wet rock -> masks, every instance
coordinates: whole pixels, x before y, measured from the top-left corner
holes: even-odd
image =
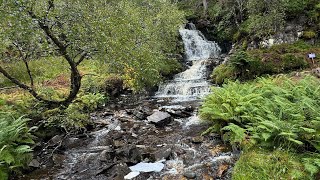
[[[141,161],[142,157],[140,150],[135,146],[128,146],[130,147],[125,146],[120,149],[116,149],[116,154],[117,160],[119,160],[123,161],[127,163],[133,163],[133,164],[137,163]]]
[[[192,109],[190,105],[190,107],[186,107],[179,105],[175,105],[171,106],[163,106],[159,108],[160,111],[164,111],[169,113],[170,114],[175,117],[179,117],[183,118],[192,116],[192,113],[193,109]]]
[[[118,164],[114,166],[109,170],[106,173],[108,177],[108,179],[119,180],[124,180],[124,178],[129,172],[130,174],[130,170],[128,166],[124,163],[119,163],[121,164]]]
[[[203,142],[204,141],[204,137],[202,136],[196,136],[198,137],[193,137],[192,139],[192,143],[197,144],[199,144]]]
[[[102,151],[100,155],[99,156],[100,161],[107,162],[111,162],[114,158],[115,155],[114,154],[115,152],[113,150],[109,149],[110,150],[106,150]]]
[[[316,77],[320,78],[320,68],[315,68],[317,69],[313,69],[312,72]]]
[[[53,163],[56,165],[61,165],[63,161],[64,161],[66,157],[64,155],[60,154],[53,154],[52,157]]]
[[[141,120],[143,120],[147,118],[147,116],[151,115],[152,113],[152,111],[148,105],[142,105],[144,106],[140,106],[135,109],[134,108],[133,114],[135,117]]]
[[[147,117],[147,120],[152,123],[159,127],[162,127],[168,124],[173,120],[171,115],[169,113],[165,112],[158,111],[152,114],[152,115]]]
[[[51,146],[55,146],[62,142],[63,138],[62,136],[58,135],[55,136],[50,139],[50,140],[48,145]]]
[[[184,173],[184,177],[185,177],[189,179],[195,179],[196,177],[196,173],[192,172],[186,172]]]
[[[141,120],[143,120],[148,116],[142,112],[141,112],[138,110],[134,110],[133,115],[137,118]]]
[[[84,144],[80,143],[82,141],[78,138],[68,138],[66,139],[62,142],[62,147],[67,148],[65,149],[70,149],[78,147]]]
[[[155,160],[159,161],[160,160],[164,159],[168,160],[170,156],[172,153],[172,149],[168,147],[163,147],[165,148],[162,148],[154,153],[154,156]]]
[[[30,167],[39,168],[40,166],[40,164],[38,160],[37,159],[33,159],[28,165]]]

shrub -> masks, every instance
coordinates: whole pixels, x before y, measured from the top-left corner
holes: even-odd
[[[10,114],[2,111],[0,113],[0,179],[7,179],[10,171],[14,171],[21,167],[23,167],[27,164],[31,157],[30,152],[32,151],[30,145],[34,143],[30,134],[30,130],[27,126],[27,121],[29,120],[23,117],[15,118]]]
[[[228,80],[235,80],[236,78],[236,72],[233,66],[225,64],[221,64],[213,70],[211,77],[214,83],[219,85],[224,83]]]

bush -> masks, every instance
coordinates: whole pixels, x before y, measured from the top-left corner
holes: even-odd
[[[27,123],[28,119],[23,118],[25,117],[14,118],[11,114],[1,111],[0,114],[0,179],[8,179],[8,175],[10,171],[14,171],[21,167],[26,166],[29,161],[31,157],[30,152],[32,151],[29,145],[34,143],[32,137],[30,133],[30,129],[27,127]]]
[[[234,67],[230,65],[222,64],[221,64],[213,70],[211,77],[214,83],[219,85],[224,83],[228,81],[226,80],[235,80],[236,78],[236,72]]]

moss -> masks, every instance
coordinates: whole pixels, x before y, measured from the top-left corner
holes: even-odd
[[[303,164],[299,160],[298,155],[286,151],[280,150],[276,150],[269,152],[258,149],[254,149],[256,150],[251,150],[246,152],[242,154],[239,160],[235,165],[232,177],[233,180],[240,180],[255,179],[264,180],[277,179],[281,180],[290,179],[300,179],[298,180],[307,179],[312,179],[314,178],[305,172]]]

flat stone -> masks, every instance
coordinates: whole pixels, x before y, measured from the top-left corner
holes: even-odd
[[[147,120],[152,123],[156,125],[157,126],[162,127],[168,124],[172,121],[172,118],[170,114],[166,112],[156,111],[156,112],[152,114],[153,115],[147,117]]]

